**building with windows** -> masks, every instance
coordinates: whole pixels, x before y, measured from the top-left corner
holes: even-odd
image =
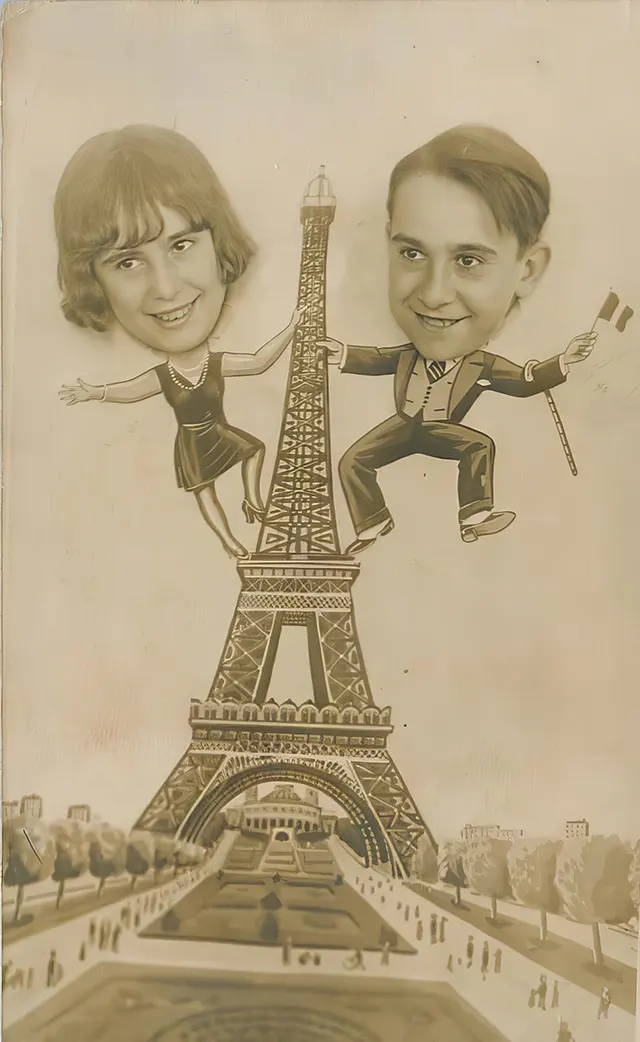
[[[90,823],[91,819],[91,813],[90,806],[86,804],[80,804],[76,805],[70,805],[68,809],[67,816],[68,819],[80,821],[86,823]]]
[[[12,801],[3,801],[2,808],[2,815],[3,821],[19,816],[20,812],[20,808],[19,801],[14,800]]]
[[[20,814],[28,817],[37,818],[42,818],[43,810],[43,804],[42,797],[36,794],[30,794],[22,797],[20,804]]]
[[[282,828],[292,830],[296,833],[321,832],[334,833],[337,822],[337,814],[323,813],[316,791],[306,789],[304,797],[299,795],[292,784],[281,784],[260,799],[257,795],[257,789],[250,790],[250,797],[241,806],[228,808],[225,812],[228,826],[266,833]]]
[[[519,838],[523,835],[523,830],[515,829],[504,829],[497,825],[478,825],[466,824],[460,833],[463,840],[470,841],[488,838],[495,839],[507,840],[512,842]]]
[[[588,837],[590,834],[590,826],[588,821],[585,818],[577,820],[568,820],[565,824],[565,839]]]

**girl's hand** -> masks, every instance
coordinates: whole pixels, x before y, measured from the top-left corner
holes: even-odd
[[[299,308],[296,308],[293,313],[289,324],[291,328],[294,328],[298,323],[301,318],[311,305],[307,304]]]
[[[76,385],[63,385],[58,394],[60,399],[64,401],[67,406],[96,399],[100,397],[100,393],[103,388],[87,384],[79,378]]]

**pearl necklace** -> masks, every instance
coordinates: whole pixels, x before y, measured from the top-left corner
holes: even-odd
[[[210,352],[208,351],[201,365],[202,369],[200,376],[195,384],[188,380],[181,370],[175,368],[173,362],[169,359],[168,366],[170,375],[176,385],[182,388],[191,390],[201,385],[205,380],[208,370],[210,356]],[[197,370],[200,366],[196,366],[184,371],[187,372],[192,372]]]

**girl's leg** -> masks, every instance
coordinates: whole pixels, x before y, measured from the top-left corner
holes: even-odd
[[[245,498],[250,505],[258,510],[263,511],[265,508],[260,489],[260,481],[265,455],[265,448],[262,444],[253,455],[243,460],[242,465],[242,478]]]
[[[195,493],[199,508],[203,517],[209,526],[215,532],[225,548],[233,556],[238,557],[247,556],[247,551],[232,534],[225,514],[215,492],[215,486],[211,484]]]

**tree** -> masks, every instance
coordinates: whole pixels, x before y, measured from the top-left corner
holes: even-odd
[[[558,855],[555,883],[564,906],[565,914],[573,921],[592,925],[594,962],[599,966],[604,963],[599,927],[600,922],[616,924],[629,921],[634,912],[631,896],[629,875],[632,859],[631,845],[622,842],[617,835],[595,835],[566,840]]]
[[[175,841],[173,837],[160,834],[155,836],[155,843],[153,867],[154,869],[154,883],[157,884],[161,872],[173,862],[175,846]]]
[[[413,874],[419,879],[426,882],[434,882],[438,877],[438,867],[436,850],[427,835],[423,833],[418,840],[417,850],[413,860]]]
[[[192,867],[199,864],[203,859],[203,849],[197,845],[186,841],[177,841],[174,847],[174,862],[176,874],[179,868],[185,868]]]
[[[491,910],[490,919],[494,921],[497,917],[497,901],[509,895],[510,891],[507,863],[507,855],[511,845],[509,841],[490,838],[484,838],[468,842],[463,855],[463,864],[469,886],[482,895],[491,898]]]
[[[346,844],[360,857],[366,858],[366,847],[363,835],[360,829],[352,823],[350,819],[346,818],[342,818],[338,820],[336,830],[338,837]]]
[[[629,870],[629,879],[631,899],[635,907],[637,916],[640,918],[640,839],[635,846],[632,859]]]
[[[440,845],[438,852],[437,866],[438,878],[446,884],[455,886],[456,892],[455,903],[459,905],[461,901],[461,888],[468,885],[464,867],[463,855],[466,847],[465,843],[455,840],[450,840]]]
[[[96,897],[100,899],[107,877],[122,875],[125,871],[127,855],[127,839],[123,831],[104,822],[99,822],[89,827],[90,850],[89,870],[94,877],[99,879],[99,883]]]
[[[511,889],[517,900],[528,907],[537,908],[540,912],[540,939],[547,940],[547,913],[558,911],[560,902],[558,893],[555,886],[555,878],[558,853],[562,846],[561,840],[522,838],[514,842],[507,855],[507,862]]]
[[[126,858],[125,863],[126,871],[131,875],[131,891],[135,886],[136,879],[145,875],[154,867],[155,853],[155,838],[153,834],[142,830],[130,832],[126,846]]]
[[[64,892],[66,880],[78,878],[89,870],[89,859],[90,840],[85,824],[79,821],[70,819],[65,819],[51,823],[49,827],[55,843],[55,860],[52,875],[53,880],[59,883],[56,901],[56,910],[60,907]]]
[[[41,819],[18,816],[4,823],[3,844],[6,848],[6,867],[4,875],[4,884],[9,887],[17,886],[17,891],[14,921],[18,921],[23,900],[25,885],[45,880],[51,876],[55,858],[55,842],[48,828]]]

